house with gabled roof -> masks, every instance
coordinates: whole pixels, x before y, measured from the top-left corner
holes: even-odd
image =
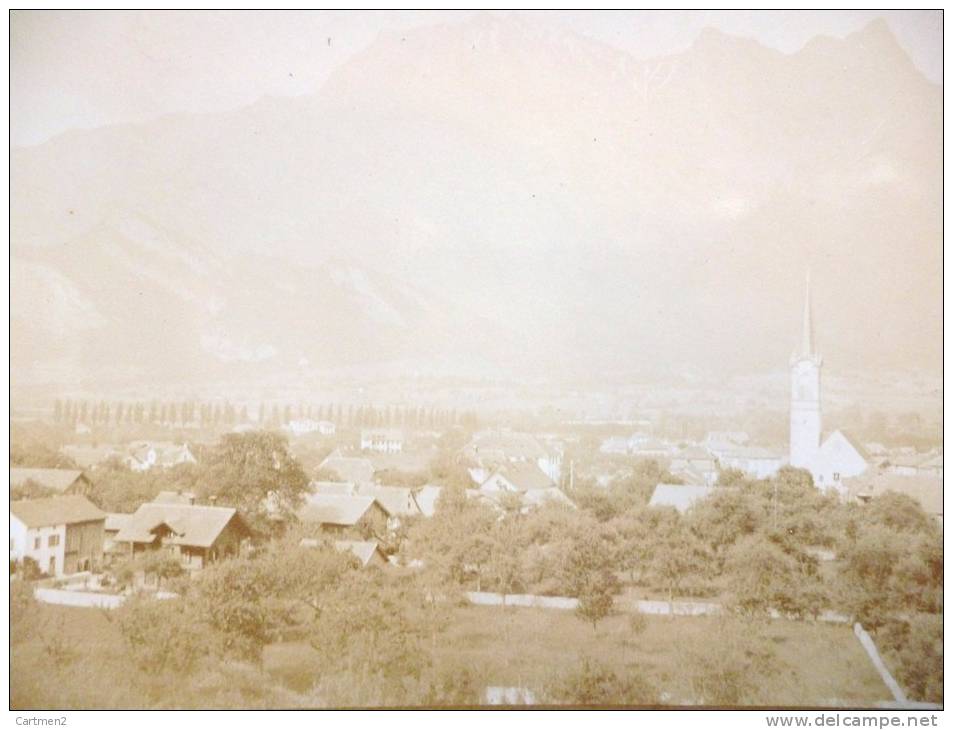
[[[534,464],[554,482],[561,478],[562,453],[558,445],[547,447],[531,434],[502,429],[481,431],[476,433],[464,449],[464,455],[490,471],[508,464],[521,463]]]
[[[191,571],[201,569],[210,563],[240,553],[241,543],[252,535],[251,529],[235,508],[220,506],[207,506],[169,502],[150,502],[142,505],[124,521],[113,540],[127,557],[132,557],[148,551],[163,550],[180,559],[184,568]]]
[[[182,464],[197,462],[188,444],[177,444],[169,442],[143,442],[132,443],[125,459],[126,464],[132,471],[146,471],[153,468],[170,468]]]
[[[387,511],[394,518],[416,516],[420,514],[420,510],[414,498],[412,489],[407,487],[366,484],[356,484],[356,495],[374,497]]]
[[[17,467],[10,469],[10,482],[11,492],[21,491],[28,488],[31,483],[45,491],[63,495],[75,494],[87,495],[93,486],[91,481],[82,470],[50,468],[25,468]]]
[[[480,490],[484,492],[494,492],[505,491],[521,493],[538,489],[547,489],[555,486],[553,480],[539,469],[535,464],[527,462],[513,462],[495,470],[480,486]]]
[[[305,525],[309,525],[324,533],[343,536],[348,534],[359,535],[364,537],[385,535],[390,512],[373,497],[356,495],[311,494],[306,496],[303,504],[295,513],[298,521]]]
[[[97,570],[102,566],[105,513],[82,495],[65,495],[46,498],[16,501],[10,504],[10,561],[21,566],[27,559],[34,561],[40,571],[56,577],[83,571]]]

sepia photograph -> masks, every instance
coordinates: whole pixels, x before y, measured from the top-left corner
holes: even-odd
[[[9,709],[18,726],[76,710],[643,710],[659,718],[697,709],[742,710],[762,727],[791,725],[788,713],[809,711],[807,728],[863,711],[912,727],[943,710],[943,10],[32,10],[9,10]]]

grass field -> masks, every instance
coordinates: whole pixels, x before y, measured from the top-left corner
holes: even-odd
[[[310,680],[320,670],[311,651],[291,645],[269,647],[265,657],[265,670],[242,664],[220,664],[199,670],[193,677],[149,677],[131,665],[115,623],[102,610],[40,605],[46,637],[53,631],[63,639],[54,643],[36,634],[12,644],[11,706],[16,709],[135,708],[303,707],[321,704],[310,692]],[[694,701],[689,666],[698,651],[720,651],[719,619],[647,616],[644,629],[636,634],[631,630],[628,615],[613,616],[600,623],[595,631],[569,612],[543,609],[460,607],[437,646],[438,660],[469,668],[484,685],[523,686],[538,692],[555,674],[578,666],[584,658],[599,660],[619,672],[645,674],[671,704],[688,704]],[[751,632],[760,632],[758,642],[770,648],[774,670],[753,680],[752,704],[776,706],[872,706],[890,696],[848,626],[773,621],[750,625]]]

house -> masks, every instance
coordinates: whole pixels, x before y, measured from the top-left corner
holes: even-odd
[[[18,492],[24,490],[30,483],[45,490],[63,495],[68,494],[87,495],[92,487],[92,483],[82,470],[77,470],[46,468],[10,468],[10,482],[11,492]]]
[[[391,454],[403,452],[403,433],[398,429],[366,429],[361,431],[360,448],[363,451],[372,451]]]
[[[133,471],[146,471],[154,467],[169,468],[186,463],[196,464],[196,460],[190,449],[188,444],[179,445],[169,442],[136,442],[131,444],[125,460],[126,465]]]
[[[324,481],[312,481],[309,486],[311,492],[317,494],[346,495],[352,495],[356,494],[357,485],[352,482]]]
[[[810,469],[816,486],[821,489],[835,488],[841,495],[846,495],[846,488],[843,483],[845,479],[857,476],[865,472],[874,460],[860,443],[841,430],[835,430],[823,442],[818,450]]]
[[[443,487],[429,484],[420,488],[414,492],[414,499],[422,515],[426,517],[432,517],[436,510],[437,501],[442,493]]]
[[[107,513],[105,518],[103,546],[104,562],[108,564],[125,557],[127,553],[127,548],[123,545],[116,542],[116,537],[121,529],[127,524],[132,517],[132,514],[120,513]]]
[[[685,512],[697,502],[710,496],[718,488],[708,485],[688,485],[659,483],[656,487],[649,502],[649,507],[672,507],[681,513]]]
[[[547,449],[532,435],[503,429],[499,431],[486,430],[475,434],[464,450],[465,455],[490,471],[503,465],[524,462],[534,464],[555,483],[561,479],[562,452],[560,448]]]
[[[538,507],[548,503],[557,503],[575,509],[576,505],[564,492],[557,487],[553,486],[547,488],[530,490],[523,493],[522,500],[525,511]]]
[[[636,440],[630,436],[629,447],[629,453],[633,456],[645,459],[660,459],[669,458],[675,454],[677,450],[675,446],[663,440],[652,438],[640,438]]]
[[[886,470],[896,474],[908,476],[931,476],[942,479],[942,455],[900,455],[887,457]]]
[[[348,552],[358,559],[362,567],[384,567],[389,564],[387,558],[380,549],[379,544],[376,540],[359,541],[353,540],[338,540],[333,543],[334,548],[340,552]],[[310,538],[303,538],[299,544],[304,547],[318,547],[322,541]]]
[[[668,471],[681,477],[688,483],[699,483],[712,484],[716,481],[718,472],[717,467],[717,461],[711,452],[701,447],[693,446],[678,451],[671,459]]]
[[[293,420],[286,424],[282,428],[296,436],[318,433],[321,435],[334,435],[336,431],[335,423],[327,421],[319,421],[307,418]]]
[[[514,495],[519,497],[520,511],[525,513],[548,502],[556,502],[575,508],[574,503],[535,464],[524,462],[515,462],[495,471],[477,490],[484,500],[492,503],[494,507],[503,508],[504,495]]]
[[[141,505],[121,526],[113,540],[129,558],[148,551],[163,550],[180,559],[184,569],[191,571],[199,570],[210,563],[239,553],[242,542],[251,535],[251,529],[234,508],[169,502],[151,502]]]
[[[942,481],[927,475],[901,475],[887,471],[877,471],[846,479],[844,485],[848,501],[864,503],[875,497],[891,492],[907,495],[917,501],[923,509],[937,521],[942,528],[943,520],[943,488]]]
[[[504,491],[521,493],[538,489],[545,489],[556,486],[551,478],[540,470],[536,464],[524,462],[514,462],[494,471],[480,486],[480,490],[484,492],[493,492]]]
[[[711,447],[713,452],[717,455],[719,464],[723,469],[736,469],[753,478],[760,479],[771,477],[779,470],[783,463],[783,459],[780,454],[761,447],[751,446],[726,446],[722,447]]]
[[[339,451],[335,451],[321,462],[318,470],[335,473],[339,480],[356,483],[373,482],[374,470],[373,464],[367,459],[342,456]]]
[[[305,503],[297,510],[296,515],[299,521],[307,525],[311,525],[324,532],[341,535],[351,533],[365,536],[385,534],[390,513],[373,496],[312,494],[305,498]]]
[[[42,572],[57,577],[83,571],[99,570],[103,561],[104,525],[106,515],[83,495],[65,495],[46,498],[14,501],[10,507],[10,561],[21,565],[25,559],[33,560]]]
[[[412,488],[378,485],[365,483],[356,485],[356,495],[374,497],[387,511],[394,518],[407,517],[419,515],[420,510],[414,498]]]

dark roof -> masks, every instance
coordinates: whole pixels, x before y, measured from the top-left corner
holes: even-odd
[[[85,497],[80,495],[64,495],[41,499],[23,500],[11,503],[10,508],[11,513],[29,528],[33,528],[105,520],[106,514]]]

